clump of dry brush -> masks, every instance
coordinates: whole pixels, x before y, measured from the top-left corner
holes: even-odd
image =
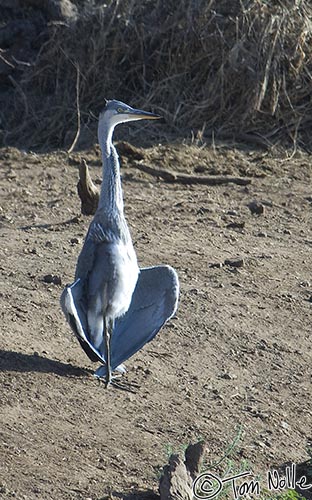
[[[235,137],[240,140],[256,140],[266,144],[278,142],[291,143],[308,148],[312,147],[310,129],[312,122],[311,86],[312,80],[312,6],[309,0],[114,0],[105,5],[101,2],[71,0],[76,6],[74,20],[47,22],[41,46],[35,60],[23,71],[19,81],[11,76],[11,82],[14,88],[14,100],[3,99],[0,113],[2,142],[7,143],[20,143],[32,147],[63,146],[68,139],[68,130],[74,135],[77,128],[77,110],[82,125],[90,120],[90,112],[97,113],[104,97],[115,97],[138,106],[152,107],[164,116],[171,130],[183,136],[191,130],[222,137]]]

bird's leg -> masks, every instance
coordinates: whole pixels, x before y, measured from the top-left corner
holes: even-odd
[[[118,375],[112,376],[111,357],[111,351],[110,347],[111,341],[111,336],[113,332],[114,328],[114,320],[104,317],[104,342],[106,354],[106,371],[104,384],[106,389],[110,384],[115,387],[129,392],[135,393],[137,392],[131,388],[139,388],[139,385],[134,383],[130,384],[120,384],[114,380],[122,375]],[[99,380],[103,377],[99,376]]]
[[[106,366],[107,366],[105,382],[105,388],[107,388],[110,384],[112,379],[111,358],[110,344],[111,342],[111,335],[113,330],[113,326],[114,324],[113,320],[107,319],[105,316],[104,321],[104,336],[106,355]]]

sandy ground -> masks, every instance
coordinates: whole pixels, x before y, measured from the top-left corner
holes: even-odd
[[[127,362],[127,381],[138,383],[140,387],[135,394],[113,389],[106,390],[91,376],[97,365],[90,362],[71,333],[60,310],[59,297],[65,284],[72,282],[76,261],[91,218],[80,216],[80,204],[76,193],[77,165],[81,156],[87,159],[94,179],[101,179],[99,152],[97,148],[69,157],[64,153],[46,155],[26,154],[13,149],[1,149],[1,262],[0,315],[1,319],[0,383],[1,419],[1,474],[0,497],[6,499],[99,500],[105,498],[156,499],[160,468],[167,462],[168,449],[178,451],[184,446],[201,438],[208,442],[207,467],[221,458],[233,441],[240,435],[231,458],[237,468],[248,467],[261,476],[270,467],[289,462],[299,463],[308,459],[307,447],[312,446],[311,376],[312,239],[311,228],[312,188],[310,158],[301,153],[287,160],[285,153],[275,154],[224,147],[154,146],[143,151],[144,162],[156,168],[161,166],[187,173],[244,175],[251,178],[252,184],[215,186],[170,184],[136,170],[129,158],[122,157],[125,210],[141,266],[165,263],[176,267],[181,283],[180,305],[177,314],[151,343]],[[262,202],[264,214],[252,214],[247,205],[254,200]],[[223,263],[228,259],[241,260],[242,267]],[[55,283],[45,283],[45,275],[57,276]]]

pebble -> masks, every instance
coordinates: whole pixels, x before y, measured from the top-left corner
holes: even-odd
[[[237,379],[237,375],[233,374],[230,374],[229,372],[225,372],[221,374],[220,377],[221,378],[228,380],[232,380]]]
[[[228,224],[227,224],[226,228],[233,229],[243,229],[245,226],[245,222],[243,221],[239,222],[232,222]]]
[[[56,275],[48,274],[43,277],[43,280],[45,283],[57,285],[61,285],[61,277]]]
[[[281,427],[285,429],[289,429],[289,427],[290,427],[288,423],[284,421],[281,421]]]
[[[224,265],[225,265],[238,268],[241,267],[243,267],[245,264],[245,262],[243,258],[230,258],[232,259],[227,259],[224,261]]]
[[[207,167],[204,165],[197,165],[199,166],[195,166],[194,171],[196,173],[205,173],[203,172],[207,171]]]
[[[247,205],[249,209],[252,214],[261,215],[263,215],[265,212],[265,206],[260,202],[256,202],[258,201],[254,200]]]
[[[211,268],[221,268],[223,267],[223,263],[221,262],[218,262],[214,263],[210,263],[209,266]]]
[[[311,283],[308,281],[301,281],[299,284],[300,287],[311,287]]]
[[[72,245],[78,245],[80,242],[79,238],[71,238],[70,241]]]

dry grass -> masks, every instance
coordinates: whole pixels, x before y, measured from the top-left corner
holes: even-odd
[[[312,124],[311,86],[312,80],[312,6],[308,0],[157,0],[114,0],[107,6],[96,6],[90,1],[81,7],[78,21],[71,26],[60,23],[51,24],[34,66],[25,71],[21,80],[12,82],[15,89],[14,102],[3,103],[0,118],[6,126],[3,136],[3,143],[22,143],[33,148],[72,145],[77,130],[77,101],[79,105],[81,132],[93,119],[89,112],[97,114],[105,98],[115,97],[135,105],[157,110],[164,116],[172,131],[180,135],[192,132],[219,137],[234,137],[240,140],[256,140],[264,144],[283,142],[308,148],[312,147],[309,129]],[[77,68],[79,69],[79,100],[76,92]]]

